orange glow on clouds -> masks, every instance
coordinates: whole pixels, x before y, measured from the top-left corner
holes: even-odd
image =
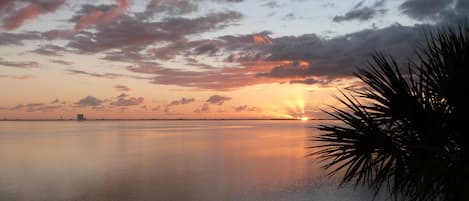
[[[262,35],[254,35],[253,37],[253,41],[254,43],[265,44],[273,44],[272,40],[266,36]]]
[[[310,62],[305,61],[301,60],[301,62],[300,60],[298,65],[302,68],[308,68],[310,66]]]

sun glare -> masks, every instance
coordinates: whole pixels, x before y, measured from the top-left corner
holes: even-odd
[[[306,121],[310,119],[307,117],[301,117],[300,120],[302,121]]]

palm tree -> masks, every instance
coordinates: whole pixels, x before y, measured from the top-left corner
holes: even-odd
[[[441,201],[468,200],[466,193],[469,189],[469,134],[467,124],[469,124],[469,48],[469,26],[465,24],[456,28],[441,29],[427,34],[424,47],[417,50],[416,59],[410,60],[406,66],[399,65],[392,57],[377,52],[365,68],[359,69],[355,75],[366,85],[366,90],[355,90],[348,93],[342,93],[343,98],[338,98],[344,107],[332,107],[332,111],[326,113],[342,122],[338,125],[320,125],[318,129],[325,132],[312,140],[321,142],[319,146],[310,147],[320,150],[309,155],[316,155],[324,160],[324,167],[332,174],[343,173],[342,184],[350,183],[369,186],[376,193],[383,191],[389,192],[394,200]]]

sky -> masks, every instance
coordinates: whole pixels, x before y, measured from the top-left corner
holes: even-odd
[[[364,87],[353,75],[357,68],[364,68],[374,52],[382,52],[404,62],[414,56],[415,48],[424,41],[426,31],[460,22],[465,19],[465,13],[469,13],[469,0],[289,0],[48,0],[0,0],[0,119],[45,119],[74,118],[78,112],[91,119],[112,118],[124,119],[161,118],[297,118],[306,116],[310,118],[323,118],[328,117],[321,111],[338,103],[335,97],[339,92]]]

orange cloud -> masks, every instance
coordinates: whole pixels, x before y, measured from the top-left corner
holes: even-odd
[[[122,14],[128,8],[130,4],[130,0],[115,0],[118,5],[118,7],[110,9],[111,10],[106,11],[96,10],[89,13],[81,17],[78,21],[75,26],[75,30],[78,31],[82,30],[86,28],[91,25],[96,24],[104,23],[110,21],[115,18]]]
[[[8,17],[4,20],[4,28],[8,30],[12,30],[17,28],[24,24],[27,20],[29,20],[33,19],[42,14],[55,11],[56,10],[66,1],[64,0],[54,0],[56,1],[45,2],[47,3],[41,2],[33,2],[29,3],[26,7],[22,8],[15,12],[14,12]]]
[[[310,62],[301,60],[299,61],[298,62],[298,66],[302,68],[308,68],[310,66]]]
[[[253,40],[254,43],[265,44],[273,44],[272,40],[266,36],[258,34],[259,35],[254,35],[252,36]]]

